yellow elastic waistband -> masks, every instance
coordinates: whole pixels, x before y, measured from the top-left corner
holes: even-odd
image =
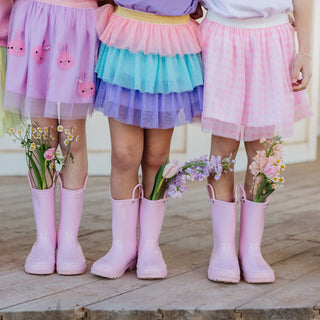
[[[149,23],[162,24],[170,24],[174,25],[183,24],[190,22],[190,17],[189,15],[181,16],[162,16],[154,14],[128,9],[120,6],[118,6],[115,11],[115,13],[119,16],[126,18],[140,21]]]

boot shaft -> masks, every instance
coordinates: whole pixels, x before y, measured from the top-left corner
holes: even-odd
[[[56,235],[55,207],[55,185],[48,189],[42,190],[37,189],[33,188],[30,177],[28,174],[30,189],[31,189],[33,208],[37,232],[37,239],[44,239],[49,238],[51,241],[55,241]]]
[[[164,217],[166,208],[166,204],[167,200],[166,199],[156,200],[149,200],[143,197],[142,196],[140,207],[140,241],[154,243],[158,243],[158,239],[161,231]]]
[[[242,186],[241,188],[241,212],[240,235],[240,253],[242,254],[244,250],[249,247],[254,248],[260,252],[260,247],[263,236],[264,230],[265,214],[268,203],[268,199],[265,203],[259,203],[247,200],[245,192]]]
[[[211,204],[212,226],[214,241],[215,246],[224,246],[222,245],[230,246],[230,245],[234,246],[236,242],[236,234],[237,212],[237,201],[238,203],[237,194],[236,190],[234,197],[234,202],[227,202],[216,199],[213,188],[210,184],[206,187],[208,188],[209,200]]]
[[[87,183],[88,175],[86,175],[82,189],[74,190],[64,189],[60,176],[59,178],[60,190],[60,216],[59,231],[58,238],[64,237],[71,238],[77,238],[83,209],[83,202],[86,184]]]
[[[138,220],[140,201],[140,193],[139,197],[135,198],[135,194],[137,189],[141,187],[140,183],[133,188],[132,199],[118,200],[113,199],[110,192],[112,208],[112,226],[113,244],[123,245],[126,244],[130,244],[130,246],[136,246],[137,242],[137,230]]]

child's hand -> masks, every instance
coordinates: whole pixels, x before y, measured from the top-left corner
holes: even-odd
[[[199,19],[203,17],[203,10],[200,2],[199,2],[195,13],[191,14],[191,18],[197,20],[195,19]]]
[[[295,66],[292,78],[292,87],[294,92],[300,91],[306,89],[310,81],[312,75],[311,66],[311,57],[308,53],[299,52],[296,57]],[[300,77],[300,73],[302,74],[302,78]]]

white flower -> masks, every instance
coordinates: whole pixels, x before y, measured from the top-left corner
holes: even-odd
[[[62,125],[59,125],[57,128],[58,133],[59,132],[63,132],[64,129]]]
[[[69,134],[67,137],[68,140],[71,141],[72,141],[74,137],[72,136],[74,135]]]
[[[68,142],[70,141],[66,139],[64,142],[65,145],[68,146],[70,142]]]

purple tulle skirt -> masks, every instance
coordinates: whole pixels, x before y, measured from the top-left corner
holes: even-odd
[[[75,2],[59,0],[54,2],[30,0],[18,0],[15,4],[13,9],[9,28],[8,49],[8,62],[4,106],[6,110],[15,111],[25,116],[70,119],[83,119],[92,113],[95,92],[94,69],[97,51],[97,39],[95,25],[94,13],[97,6],[96,1],[80,0]]]
[[[180,93],[162,94],[153,94],[143,93],[137,90],[126,89],[122,87],[110,84],[98,79],[97,82],[97,92],[95,105],[97,110],[102,112],[105,115],[123,123],[135,125],[144,128],[156,128],[167,129],[193,122],[193,118],[201,114],[201,108],[203,101],[203,86],[196,87],[193,91]],[[154,111],[156,107],[157,112]]]

